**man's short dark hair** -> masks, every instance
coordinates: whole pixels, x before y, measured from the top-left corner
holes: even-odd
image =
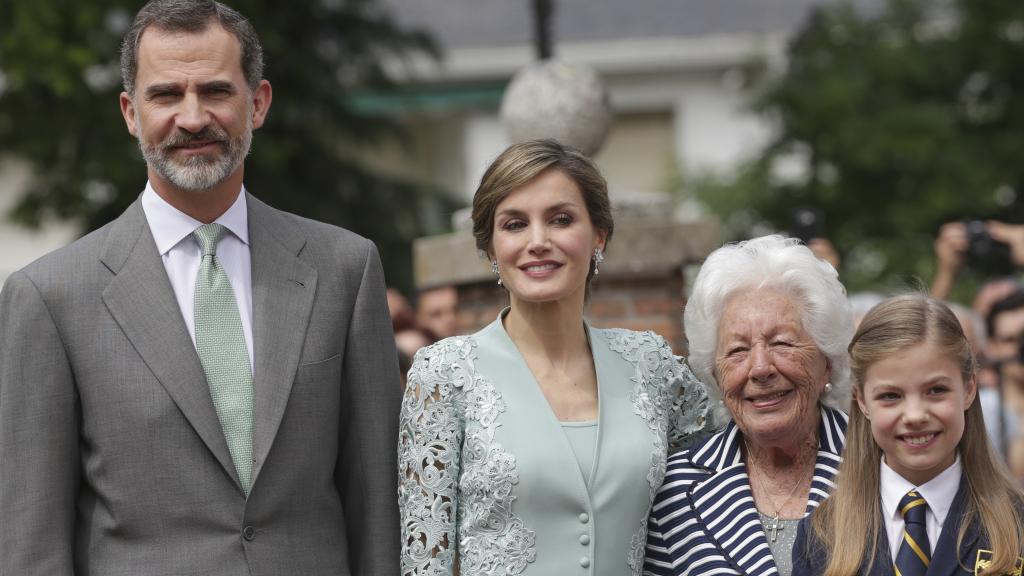
[[[145,30],[152,27],[168,32],[201,33],[214,21],[238,39],[241,49],[241,67],[249,88],[254,91],[263,77],[263,50],[255,30],[247,19],[234,9],[214,0],[151,0],[138,12],[121,45],[121,69],[124,90],[133,97],[137,72],[139,42]]]
[[[986,320],[986,327],[990,338],[995,337],[995,325],[997,317],[1003,313],[1013,311],[1024,307],[1024,289],[1019,289],[995,303],[990,310]]]

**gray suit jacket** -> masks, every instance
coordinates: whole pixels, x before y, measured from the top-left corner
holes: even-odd
[[[240,487],[202,369],[139,202],[111,224],[11,275],[0,294],[0,575],[202,575],[217,576],[397,574],[399,558],[395,468],[399,398],[398,372],[379,259],[373,243],[345,230],[278,211],[249,196],[248,201],[252,273],[254,357],[254,480],[248,500]]]

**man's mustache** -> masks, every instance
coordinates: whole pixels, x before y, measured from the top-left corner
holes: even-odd
[[[162,143],[162,148],[166,149],[183,146],[196,142],[216,142],[223,143],[228,140],[227,134],[224,130],[214,127],[208,127],[196,132],[191,132],[179,130]]]

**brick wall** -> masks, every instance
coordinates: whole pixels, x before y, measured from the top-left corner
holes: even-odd
[[[613,278],[598,278],[593,285],[587,316],[588,320],[596,327],[618,327],[636,330],[652,330],[665,338],[677,354],[685,354],[686,346],[682,318],[685,288],[681,269],[657,275],[632,276]]]

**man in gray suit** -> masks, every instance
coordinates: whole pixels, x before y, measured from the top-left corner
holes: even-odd
[[[0,575],[202,575],[217,576],[397,574],[399,551],[395,469],[399,383],[380,261],[373,243],[347,231],[278,211],[249,195],[243,187],[243,164],[253,129],[261,126],[271,104],[271,86],[262,76],[261,48],[252,27],[239,13],[211,0],[153,0],[139,12],[121,50],[125,89],[119,100],[129,132],[137,137],[147,163],[149,183],[140,198],[114,222],[10,276],[0,295]]]

